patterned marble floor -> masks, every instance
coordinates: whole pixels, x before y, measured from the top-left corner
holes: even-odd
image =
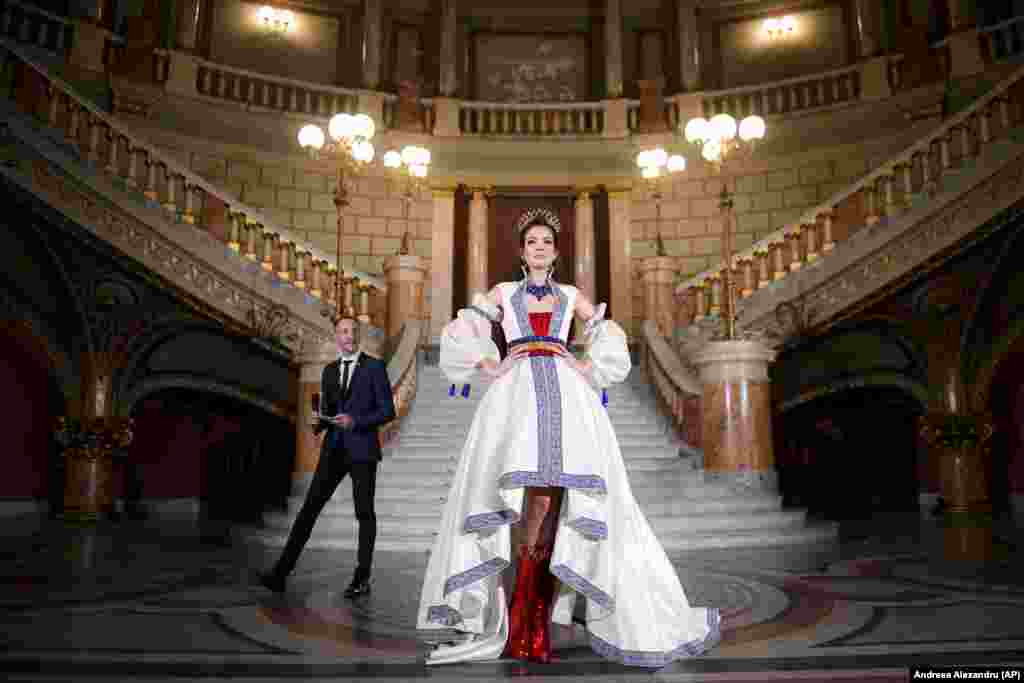
[[[376,558],[374,593],[354,603],[341,598],[355,559],[352,551],[306,551],[285,595],[272,595],[256,583],[256,572],[273,559],[263,548],[233,538],[220,544],[201,537],[193,525],[136,521],[79,527],[32,518],[0,519],[0,671],[8,681],[181,681],[229,678],[234,681],[399,680],[497,680],[527,676],[535,680],[678,681],[721,681],[830,680],[905,681],[910,666],[1024,665],[1024,534],[1016,528],[999,529],[996,558],[984,565],[944,559],[941,528],[933,521],[901,516],[842,526],[842,541],[835,546],[707,552],[673,558],[692,603],[724,609],[723,642],[708,655],[652,672],[607,663],[589,650],[582,627],[555,629],[557,662],[544,666],[507,661],[426,668],[422,659],[430,647],[413,628],[425,556],[380,552]]]

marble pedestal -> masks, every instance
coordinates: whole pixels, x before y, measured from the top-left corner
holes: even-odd
[[[771,397],[768,364],[775,358],[775,351],[758,342],[739,340],[712,342],[694,356],[694,363],[699,369],[702,386],[702,443],[706,479],[759,490],[777,490],[777,476],[774,467],[771,426]]]

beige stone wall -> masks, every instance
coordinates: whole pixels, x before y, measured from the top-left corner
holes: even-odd
[[[776,230],[795,223],[805,211],[827,200],[853,183],[883,160],[899,152],[908,141],[901,137],[867,144],[822,148],[804,153],[739,162],[726,178],[734,191],[735,231],[735,250],[743,249]],[[630,334],[638,335],[644,317],[644,286],[637,276],[641,259],[656,255],[656,241],[659,225],[668,256],[676,258],[681,279],[688,278],[722,262],[722,221],[718,204],[723,178],[691,159],[691,165],[665,194],[661,204],[661,222],[656,221],[656,204],[644,187],[634,189],[631,220],[632,236],[630,252],[634,276],[632,289],[634,318],[630,323]]]

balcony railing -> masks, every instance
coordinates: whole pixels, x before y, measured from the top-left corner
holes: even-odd
[[[204,228],[221,240],[239,257],[258,263],[266,271],[275,275],[281,283],[296,287],[334,307],[338,272],[333,257],[274,223],[258,210],[244,204],[229,192],[207,181],[131,132],[120,122],[74,92],[73,88],[6,39],[0,39],[5,81],[13,84],[13,98],[25,113],[38,117],[67,144],[74,148],[80,159],[116,181],[116,185],[138,195],[147,206],[163,208],[168,221]],[[344,304],[364,315],[379,307],[371,306],[369,297],[386,293],[386,286],[379,277],[341,267]]]
[[[459,120],[460,132],[464,135],[537,136],[599,136],[603,134],[605,118],[604,104],[600,102],[532,104],[464,101],[460,103]]]
[[[822,73],[753,86],[747,86],[717,91],[710,91],[702,94],[704,117],[710,117],[720,113],[727,113],[738,119],[754,114],[763,116],[788,114],[854,102],[860,98],[860,71],[857,65]]]

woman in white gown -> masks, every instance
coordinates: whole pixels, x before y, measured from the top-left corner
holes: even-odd
[[[575,288],[549,279],[557,256],[558,218],[546,209],[527,211],[517,223],[526,275],[523,281],[499,283],[486,295],[480,295],[442,330],[440,365],[454,384],[468,383],[478,370],[495,379],[478,407],[461,454],[426,571],[418,614],[419,629],[454,629],[470,634],[466,642],[436,649],[426,660],[431,664],[512,657],[537,661],[550,661],[549,623],[571,625],[577,595],[586,597],[586,625],[593,650],[611,660],[629,665],[659,668],[676,659],[701,654],[716,643],[720,635],[718,609],[690,607],[674,569],[633,497],[614,431],[598,390],[625,379],[631,366],[624,332],[616,322],[604,318],[604,304],[595,307]],[[517,580],[509,607],[500,574],[513,564],[510,526],[523,520],[525,539],[517,559]],[[578,361],[565,347],[573,314],[584,321],[585,360]],[[503,362],[490,334],[492,321],[501,322],[510,352]]]

